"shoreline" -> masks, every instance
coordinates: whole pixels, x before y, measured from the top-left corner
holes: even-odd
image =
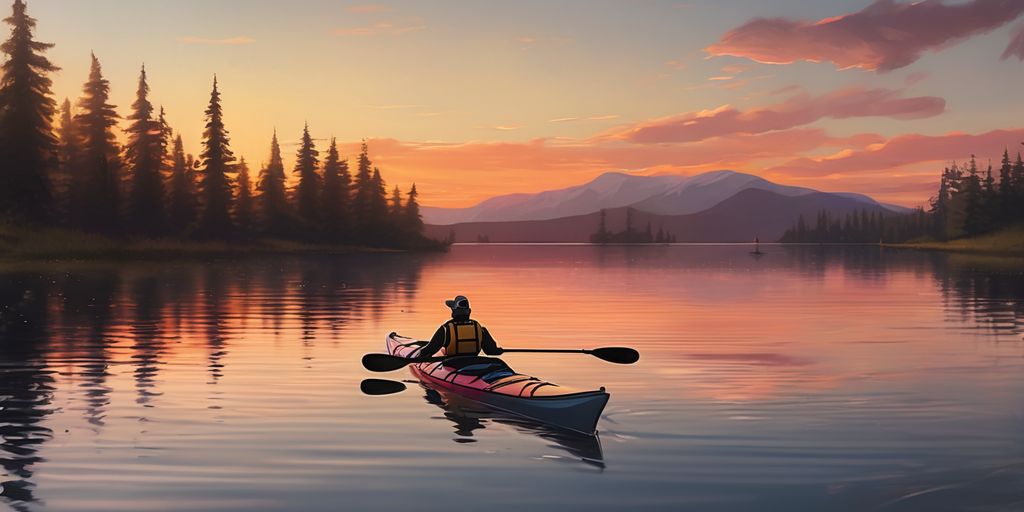
[[[928,251],[937,251],[953,253],[978,254],[1004,256],[1024,256],[1024,225],[999,230],[975,237],[958,239],[947,241],[930,241],[910,242],[895,244],[883,244],[883,246],[888,247]]]
[[[224,241],[208,241],[171,238],[139,239],[120,239],[94,234],[54,228],[46,228],[33,231],[21,228],[0,227],[0,261],[80,260],[146,261],[275,256],[378,254],[424,253],[445,252],[448,247],[442,244],[413,248],[392,248],[339,244],[317,243],[275,239],[259,239]]]

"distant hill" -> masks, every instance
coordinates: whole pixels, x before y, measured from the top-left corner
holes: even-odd
[[[602,209],[628,206],[656,195],[667,188],[677,186],[691,178],[683,176],[639,176],[620,173],[606,173],[585,184],[568,188],[531,194],[516,194],[500,196],[486,200],[473,207],[454,209],[423,206],[422,211],[424,221],[430,224],[450,224],[466,222],[483,222],[551,219],[592,213]]]
[[[472,207],[459,209],[423,207],[424,220],[429,224],[455,224],[460,223],[547,220],[590,214],[601,210],[631,206],[644,212],[661,215],[681,215],[697,213],[709,209],[745,190],[763,190],[787,197],[797,197],[819,193],[811,189],[776,184],[756,176],[730,171],[714,171],[694,176],[644,176],[613,172],[604,174],[583,185],[533,194],[517,194],[495,197]],[[881,206],[897,212],[907,209],[882,205],[867,196],[856,194],[832,194],[845,197],[868,206]]]
[[[825,210],[840,216],[863,209],[888,215],[895,213],[876,202],[867,202],[845,194],[810,192],[792,195],[756,188],[747,188],[700,212],[681,215],[662,215],[634,210],[633,217],[634,229],[643,230],[649,222],[653,231],[662,229],[676,236],[677,242],[748,242],[758,237],[765,242],[776,242],[787,229],[793,226],[801,214],[812,227],[818,212]],[[456,242],[475,242],[481,236],[486,236],[491,243],[510,242],[587,242],[599,226],[600,212],[543,220],[498,222],[473,222],[450,225],[427,225],[426,236],[441,239],[454,232]],[[606,223],[609,231],[625,230],[627,207],[606,209]]]

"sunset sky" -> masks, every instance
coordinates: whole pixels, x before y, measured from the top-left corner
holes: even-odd
[[[188,152],[198,153],[203,114],[214,72],[219,78],[233,148],[257,170],[268,154],[272,130],[278,128],[290,168],[304,121],[321,142],[336,135],[350,158],[363,137],[390,186],[418,184],[426,205],[464,207],[496,194],[536,191],[578,184],[607,171],[690,174],[719,168],[750,172],[778,182],[835,191],[855,191],[904,205],[923,205],[932,193],[944,162],[977,154],[984,164],[1024,141],[1024,0],[990,0],[901,2],[894,0],[701,0],[453,1],[364,3],[321,0],[270,1],[266,0],[27,0],[30,14],[39,19],[37,38],[57,45],[48,55],[62,70],[54,77],[56,97],[76,99],[87,76],[90,50],[95,52],[112,84],[113,102],[124,117],[133,100],[140,64],[146,63],[154,102],[166,106],[172,127],[182,132]]]

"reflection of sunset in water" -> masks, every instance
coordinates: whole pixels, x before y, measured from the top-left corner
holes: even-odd
[[[509,503],[555,508],[590,495],[595,509],[617,509],[614,495],[644,477],[655,501],[677,502],[698,495],[722,506],[728,495],[763,501],[762,484],[786,492],[879,478],[895,489],[921,466],[985,469],[1020,462],[1020,413],[1024,280],[1013,262],[867,249],[769,248],[768,256],[755,261],[744,247],[459,246],[447,255],[383,255],[204,263],[46,264],[4,270],[0,387],[4,500],[19,506],[43,503],[55,510],[133,509],[142,506],[181,509],[316,509],[343,497],[366,509],[388,509],[415,494],[428,501],[443,496],[433,482],[474,474],[480,484],[467,494],[495,492],[510,477],[536,488],[537,497],[507,496]],[[643,354],[637,366],[617,366],[584,356],[510,354],[504,358],[514,369],[572,387],[606,386],[612,395],[597,444],[464,405],[426,399],[418,385],[399,395],[370,398],[359,393],[361,354],[383,350],[383,337],[390,331],[426,338],[448,314],[442,300],[459,292],[471,297],[475,315],[508,348],[633,346]],[[385,476],[415,478],[408,488],[382,498],[374,491]],[[410,379],[404,370],[381,377]]]

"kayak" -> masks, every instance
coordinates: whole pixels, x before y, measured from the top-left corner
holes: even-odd
[[[417,378],[427,386],[443,391],[451,392],[500,410],[554,426],[589,435],[595,434],[598,420],[610,397],[603,387],[598,390],[575,390],[533,377],[515,372],[502,359],[479,356],[459,356],[449,358],[441,362],[410,364],[409,368]],[[402,357],[418,357],[420,349],[428,343],[390,333],[386,339],[387,354]],[[444,356],[443,349],[434,356]]]
[[[424,386],[426,402],[438,407],[444,411],[443,419],[450,421],[454,424],[455,442],[463,442],[474,437],[476,431],[488,428],[489,424],[499,424],[511,428],[521,434],[535,436],[546,441],[546,446],[563,450],[570,457],[593,467],[605,469],[603,451],[599,434],[582,434],[578,432],[554,426],[515,414],[510,413],[467,398],[459,394]]]

